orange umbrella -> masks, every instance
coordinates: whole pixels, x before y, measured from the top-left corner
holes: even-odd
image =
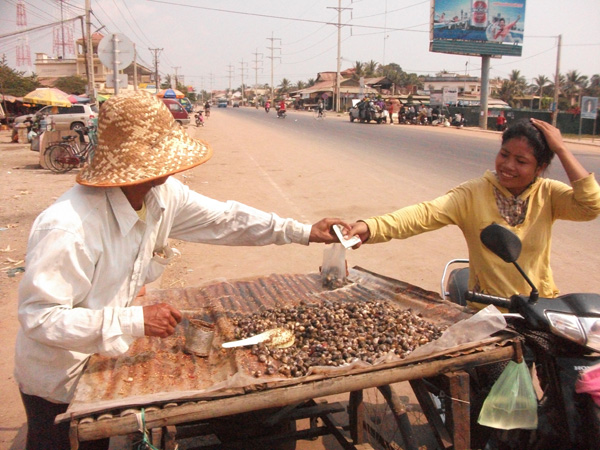
[[[26,102],[41,105],[48,105],[66,107],[71,107],[72,105],[69,99],[69,95],[59,89],[53,88],[39,88],[22,97],[24,102]]]
[[[159,91],[156,95],[159,97],[164,98],[183,98],[186,96],[181,91],[174,89],[168,88],[170,89],[163,89]]]

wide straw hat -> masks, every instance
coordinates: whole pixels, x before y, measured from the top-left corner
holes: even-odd
[[[183,128],[175,120],[162,100],[145,91],[133,91],[120,94],[107,100],[100,109],[98,124],[98,144],[91,162],[82,169],[75,180],[80,184],[92,186],[107,187],[133,185],[159,178],[189,169],[205,162],[212,156],[212,150],[208,144],[191,138]]]

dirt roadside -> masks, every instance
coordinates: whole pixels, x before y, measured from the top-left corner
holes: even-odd
[[[261,129],[242,129],[235,133],[228,132],[227,116],[216,111],[203,128],[190,127],[189,134],[207,140],[215,150],[215,155],[207,164],[178,175],[179,179],[201,193],[220,200],[235,199],[265,210],[276,210],[278,214],[311,223],[325,216],[336,216],[353,219],[367,213],[358,206],[379,200],[352,190],[330,191],[330,186],[342,186],[345,181],[360,178],[360,172],[328,170],[338,164],[334,158],[317,154],[318,163],[311,165],[302,150],[281,133],[271,138],[271,145],[267,146],[260,140]],[[25,416],[12,374],[15,338],[18,327],[16,314],[17,294],[29,230],[36,216],[73,185],[76,171],[57,175],[39,167],[38,153],[29,150],[29,145],[10,143],[9,131],[0,131],[0,191],[2,195],[0,206],[0,338],[2,343],[0,357],[4,363],[0,371],[0,395],[6,406],[0,410],[0,449],[20,450],[24,446]],[[276,273],[306,273],[316,271],[322,258],[322,246],[312,246],[300,249],[296,246],[268,247],[251,249],[197,245],[177,241],[173,244],[182,250],[182,255],[150,289],[164,289],[194,285],[218,278],[235,278]],[[366,250],[351,263],[370,268],[375,258],[387,264],[398,258],[397,248],[390,247],[374,251]],[[405,254],[422,251],[431,255],[437,250],[436,244],[416,240],[403,246]],[[463,244],[459,233],[442,231],[437,233],[458,256]],[[420,279],[433,279],[418,270],[428,265],[418,261],[411,268],[403,268],[402,276]],[[319,442],[298,446],[303,449],[334,449]],[[315,199],[326,199],[326,205],[315,204]],[[498,139],[496,132],[488,132],[490,139]],[[344,117],[332,117],[326,120],[348,120]],[[434,130],[451,133],[458,130]],[[350,205],[348,198],[357,198]],[[436,271],[443,265],[435,263]],[[432,282],[427,288],[436,289]],[[315,150],[321,143],[314,142]],[[382,201],[384,210],[389,206]]]

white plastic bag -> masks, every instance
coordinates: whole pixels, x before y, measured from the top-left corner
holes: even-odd
[[[345,284],[347,273],[346,261],[345,257],[346,249],[341,243],[336,243],[329,245],[327,245],[323,253],[323,261],[321,269],[321,278],[323,287],[330,289],[335,289],[341,287]]]
[[[479,424],[490,427],[504,430],[519,429],[536,429],[538,424],[538,416],[537,411],[538,403],[529,371],[524,361],[517,363],[510,361],[505,369],[492,387],[482,406],[478,420]]]

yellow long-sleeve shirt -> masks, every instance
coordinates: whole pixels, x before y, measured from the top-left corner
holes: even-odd
[[[572,187],[556,180],[539,178],[519,196],[523,199],[529,198],[528,210],[524,222],[514,227],[509,225],[499,213],[494,194],[494,186],[507,197],[513,196],[499,184],[494,173],[487,171],[483,177],[467,181],[442,196],[430,201],[407,207],[391,213],[365,220],[371,235],[367,243],[385,242],[394,239],[404,239],[425,232],[435,230],[447,225],[457,225],[462,231],[467,243],[470,263],[469,290],[477,286],[479,292],[508,297],[514,294],[527,294],[532,290],[514,266],[505,262],[484,247],[480,240],[480,233],[488,225],[496,223],[508,228],[518,235],[522,242],[522,251],[518,262],[539,290],[540,296],[550,298],[558,295],[550,264],[551,242],[551,229],[555,220],[589,221],[600,215],[600,187],[592,174],[573,183]]]

